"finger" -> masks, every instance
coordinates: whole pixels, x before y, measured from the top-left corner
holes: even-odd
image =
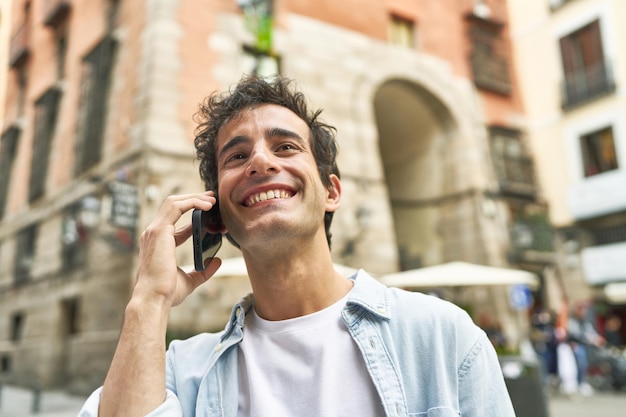
[[[189,294],[195,290],[199,286],[209,280],[215,273],[221,265],[222,261],[220,258],[214,257],[206,267],[204,271],[198,271],[194,270],[187,273],[188,278],[185,281],[187,288],[186,294]],[[184,273],[181,269],[180,271]]]
[[[206,192],[198,193],[176,194],[168,195],[162,203],[162,207],[172,203],[188,200],[195,199],[199,201],[201,200],[206,201],[214,201],[216,197],[214,191],[204,191]]]
[[[187,241],[192,234],[192,225],[193,224],[189,223],[176,230],[174,235],[175,241],[177,247],[179,246],[186,241]]]
[[[176,223],[184,213],[194,208],[205,210],[209,210],[215,205],[216,201],[215,197],[211,193],[211,192],[200,194],[190,194],[182,196],[168,196],[161,207],[157,216],[154,221],[157,225],[166,224],[170,225]]]

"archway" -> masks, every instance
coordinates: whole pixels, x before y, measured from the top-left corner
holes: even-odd
[[[379,138],[379,148],[394,221],[400,266],[402,270],[440,263],[444,261],[443,239],[438,229],[442,214],[439,206],[450,189],[446,175],[446,167],[450,161],[446,156],[446,145],[454,134],[455,126],[448,110],[432,93],[417,84],[404,80],[394,79],[385,82],[378,89],[374,97],[374,110]]]

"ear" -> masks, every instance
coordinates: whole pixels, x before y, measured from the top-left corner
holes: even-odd
[[[213,225],[210,227],[208,229],[210,233],[217,234],[217,233],[224,234],[228,233],[228,231],[224,224],[221,222],[220,221],[219,225]]]
[[[326,202],[326,212],[334,212],[340,207],[341,193],[341,182],[339,178],[335,174],[331,174],[329,178],[330,178],[331,184],[327,189]]]
[[[207,228],[209,232],[215,234],[219,233],[222,234],[226,234],[228,231],[222,219],[221,215],[219,211],[219,206],[216,206],[211,209],[209,219],[209,223]]]

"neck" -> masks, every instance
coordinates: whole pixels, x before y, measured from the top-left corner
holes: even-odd
[[[288,254],[282,253],[271,256],[247,253],[242,249],[255,299],[255,308],[258,315],[267,320],[283,320],[313,313],[331,305],[347,294],[352,287],[352,282],[335,271],[327,244],[324,249],[316,250],[312,249],[304,250],[300,247]]]

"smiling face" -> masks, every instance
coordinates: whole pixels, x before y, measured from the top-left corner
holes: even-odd
[[[216,158],[218,178],[218,198],[224,223],[230,233],[243,249],[250,246],[285,243],[292,246],[298,238],[321,238],[325,245],[324,213],[335,211],[339,206],[340,188],[339,179],[331,174],[331,187],[323,186],[311,146],[310,131],[306,123],[293,112],[282,106],[266,104],[247,109],[221,127],[216,142]]]

